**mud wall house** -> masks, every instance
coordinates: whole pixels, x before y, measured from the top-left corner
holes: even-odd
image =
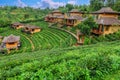
[[[25,26],[21,23],[17,22],[16,23],[12,23],[11,26],[12,28],[17,29],[23,28]]]
[[[52,22],[52,23],[59,22],[60,20],[60,23],[63,18],[61,17],[65,15],[64,14],[58,10],[55,10],[53,11],[45,17],[45,21]]]
[[[11,36],[4,37],[4,38],[1,45],[2,48],[6,48],[8,50],[14,49],[18,49],[20,46],[20,36],[10,35]]]
[[[54,21],[52,22],[62,23],[62,22],[64,19],[64,13],[63,13],[59,10],[55,10],[52,12],[53,18],[54,16]]]
[[[57,16],[63,15],[63,13],[59,10],[54,10],[53,12],[52,10],[52,15]]]
[[[69,15],[65,18],[65,22],[67,23],[64,23],[68,26],[75,26],[79,24],[79,22],[80,24],[83,19],[82,14],[83,16],[83,12],[78,11],[80,10],[74,9],[72,10],[67,14]]]
[[[56,16],[56,22],[61,24],[65,24],[64,23],[65,16],[63,15],[58,15],[60,16]]]
[[[97,29],[93,29],[92,32],[93,33],[99,35],[103,35],[113,33],[118,31],[119,29],[120,31],[120,20],[118,20],[118,16],[120,13],[112,10],[110,7],[105,7],[97,11],[92,13],[95,17],[95,20],[98,25],[98,28]]]
[[[31,34],[36,33],[41,31],[41,29],[39,27],[30,25],[26,25],[28,26],[24,27],[24,32],[30,33]]]
[[[79,22],[80,24],[83,19],[81,16],[68,16],[65,20],[66,23],[64,23],[68,26],[75,26],[79,24]]]
[[[48,14],[47,16],[46,14],[45,21],[48,22],[53,22],[54,21],[54,17],[53,19],[52,14]]]

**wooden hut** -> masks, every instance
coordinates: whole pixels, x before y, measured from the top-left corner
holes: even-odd
[[[31,25],[28,25],[24,27],[23,31],[31,34],[36,33],[41,31],[40,27],[35,26]]]
[[[46,22],[50,22],[53,21],[52,14],[49,14],[45,16],[45,20]]]
[[[8,50],[14,49],[18,49],[20,46],[20,36],[16,36],[11,34],[10,36],[4,37],[4,38],[1,45],[2,48],[6,48]]]
[[[67,23],[64,23],[68,26],[75,26],[79,24],[79,22],[80,24],[83,19],[81,16],[67,16],[69,17],[65,18],[65,22]]]
[[[84,13],[76,9],[74,9],[72,10],[67,14],[69,15],[65,18],[65,22],[67,23],[64,23],[68,26],[75,26],[79,24],[79,22],[80,24],[83,19],[82,16],[83,14]]]
[[[12,28],[17,29],[23,28],[25,26],[21,23],[17,22],[16,23],[12,23],[11,26]]]
[[[97,11],[92,13],[95,17],[95,19],[96,23],[97,21],[98,27],[97,29],[93,29],[92,32],[93,33],[99,35],[103,35],[113,33],[119,30],[120,30],[120,21],[118,20],[118,16],[120,13],[112,10],[110,7],[105,7]]]
[[[45,17],[45,21],[54,23],[56,22],[60,23],[59,22],[63,21],[64,17],[64,14],[59,10],[55,10],[53,11]]]

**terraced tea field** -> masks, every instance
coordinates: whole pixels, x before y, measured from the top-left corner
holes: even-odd
[[[33,51],[35,50],[48,49],[57,48],[66,47],[73,46],[76,42],[76,40],[73,36],[66,32],[60,30],[48,28],[43,28],[41,32],[36,33],[32,35],[21,32],[21,30],[18,30],[12,29],[8,27],[7,28],[2,30],[1,35],[3,36],[7,36],[11,34],[17,35],[21,37],[21,46],[20,50],[16,51],[19,52]]]

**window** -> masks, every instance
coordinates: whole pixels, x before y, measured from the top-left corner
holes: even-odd
[[[34,31],[34,29],[31,30]]]
[[[14,45],[16,43],[13,42],[11,43],[8,44],[10,45]]]
[[[28,28],[25,29],[28,30]]]

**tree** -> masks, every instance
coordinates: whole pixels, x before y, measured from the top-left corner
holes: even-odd
[[[88,17],[88,18],[77,26],[77,27],[82,33],[86,35],[90,35],[91,31],[91,29],[95,28],[99,27],[98,26],[94,20],[93,17]]]
[[[66,8],[68,8],[68,11],[70,11],[75,8],[74,7],[72,4],[68,4],[67,3]]]
[[[115,10],[120,11],[120,0],[116,0],[114,4],[115,4],[114,7]]]
[[[114,7],[115,0],[107,0],[106,2],[106,6],[111,7],[111,8]]]
[[[104,6],[104,0],[90,0],[90,7],[91,11],[96,11],[100,9]]]

